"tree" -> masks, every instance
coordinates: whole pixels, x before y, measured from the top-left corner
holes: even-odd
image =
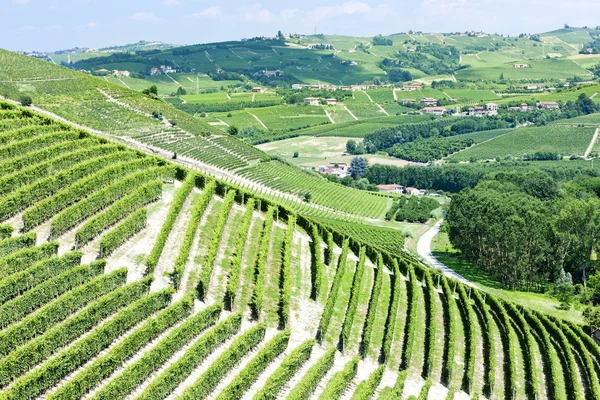
[[[20,104],[25,107],[32,105],[32,99],[31,97],[27,95],[24,95],[20,97]]]
[[[156,85],[153,85],[143,90],[142,93],[148,95],[152,96],[150,95],[158,96],[158,89]]]
[[[351,164],[349,170],[350,175],[355,179],[364,175],[368,167],[368,162],[366,158],[356,156],[358,157],[354,157],[351,161]]]
[[[400,68],[392,68],[388,70],[388,76],[390,81],[393,82],[402,82],[411,81],[413,78],[410,72],[405,70],[401,70]]]
[[[234,136],[238,134],[239,130],[236,126],[232,125],[227,129],[227,131],[230,135]]]
[[[299,156],[299,151],[298,153],[297,151],[293,153],[293,158],[298,158]]]
[[[583,312],[583,317],[585,318],[586,322],[586,323],[592,330],[597,328],[600,327],[600,307],[597,307],[591,306],[586,308]]]
[[[352,140],[348,140],[346,144],[346,152],[350,154],[354,154],[356,150],[357,146],[356,141]]]
[[[187,93],[186,89],[181,86],[177,89],[176,95],[177,94],[179,96],[186,95]]]
[[[312,198],[312,194],[310,192],[306,192],[303,197],[304,201],[308,203],[310,202]]]

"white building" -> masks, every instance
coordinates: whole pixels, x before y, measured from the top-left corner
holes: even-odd
[[[319,105],[319,98],[313,97],[308,97],[304,99],[304,103],[308,105],[315,106],[315,105]]]

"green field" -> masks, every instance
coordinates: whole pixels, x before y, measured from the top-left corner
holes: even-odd
[[[486,159],[503,158],[509,155],[519,157],[525,154],[531,155],[536,152],[554,152],[564,156],[575,155],[583,155],[593,136],[595,129],[591,128],[582,128],[559,126],[545,126],[547,127],[520,128],[479,145],[473,146],[448,158],[457,161],[475,159],[482,160]]]

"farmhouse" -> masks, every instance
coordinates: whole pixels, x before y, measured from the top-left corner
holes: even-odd
[[[118,77],[130,77],[130,72],[126,70],[113,70],[113,74]]]
[[[426,107],[422,109],[422,113],[424,114],[435,115],[442,115],[448,112],[448,111],[446,108],[442,107]]]
[[[468,111],[467,115],[472,116],[482,116],[486,113],[485,108],[485,107],[476,105],[478,106],[470,107],[468,110]]]
[[[486,110],[491,111],[495,111],[497,112],[499,108],[498,104],[494,103],[487,103],[485,106]]]
[[[342,90],[352,90],[352,87],[350,86],[339,86],[339,88],[337,89]]]
[[[176,73],[177,71],[170,66],[161,65],[160,68],[162,72],[166,74],[171,73]]]
[[[278,70],[262,70],[256,75],[261,75],[267,77],[277,77],[282,76],[284,75],[284,71]]]
[[[438,102],[438,100],[434,98],[422,98],[420,101],[421,104],[424,104],[428,106],[437,106]]]
[[[308,97],[304,99],[304,103],[308,105],[319,105],[319,98],[313,97]]]
[[[325,100],[328,105],[333,105],[337,104],[337,99],[333,98],[329,98]]]
[[[292,84],[291,87],[293,90],[300,90],[304,88],[305,87],[307,87],[307,85],[301,84]]]
[[[403,91],[412,91],[421,90],[423,86],[420,84],[407,84],[409,85],[405,85],[400,89]]]
[[[263,93],[266,91],[261,87],[253,87],[252,90],[252,92],[259,93]]]
[[[393,193],[400,194],[404,193],[404,187],[400,185],[392,184],[380,184],[382,185],[377,185],[379,192],[386,193]]]
[[[513,68],[519,68],[517,69],[524,68],[528,68],[530,67],[529,64],[523,64],[515,63],[517,64],[513,64]]]
[[[333,175],[341,179],[348,176],[348,165],[345,163],[330,163],[329,166],[320,166],[318,169],[319,172],[324,174]]]
[[[150,75],[155,76],[155,75],[159,75],[161,72],[159,68],[155,67],[153,67],[150,71]]]
[[[537,105],[539,108],[550,109],[560,109],[560,105],[556,102],[550,101],[541,101],[537,103]]]
[[[524,86],[524,89],[529,90],[540,90],[544,89],[545,86],[542,84],[528,84]]]
[[[425,190],[421,190],[416,188],[411,187],[407,187],[406,189],[406,193],[410,195],[419,196],[421,196],[425,194]]]
[[[324,88],[324,85],[316,84],[311,84],[310,87],[310,89],[315,90],[319,90]]]

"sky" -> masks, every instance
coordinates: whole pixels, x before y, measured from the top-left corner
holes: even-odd
[[[323,0],[281,1],[265,0],[260,2],[229,0],[0,0],[0,47],[12,50],[29,51],[49,51],[79,47],[97,48],[146,40],[180,44],[192,44],[232,40],[257,36],[273,36],[278,32],[308,34],[317,33],[357,36],[383,35],[411,30],[428,32],[477,31],[515,35],[521,33],[539,33],[561,28],[566,22],[572,26],[595,26],[600,22],[595,18],[600,10],[600,0],[349,0]]]

